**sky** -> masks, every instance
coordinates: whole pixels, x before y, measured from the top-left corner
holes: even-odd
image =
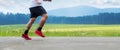
[[[52,2],[45,2],[42,4],[44,8],[48,11],[56,9],[65,8],[73,7],[80,6],[90,6],[100,8],[104,9],[102,8],[120,8],[120,0],[52,0]],[[29,13],[30,1],[31,0],[0,0],[0,12],[7,13],[7,12],[18,13],[25,13],[25,14]]]

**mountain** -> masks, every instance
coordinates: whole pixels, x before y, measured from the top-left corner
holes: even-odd
[[[88,6],[78,6],[76,7],[63,8],[49,11],[48,12],[49,15],[58,16],[66,16],[70,17],[81,16],[85,16],[92,15],[96,15],[100,13],[120,13],[120,8],[108,8],[102,9]]]
[[[107,9],[102,9],[101,13],[102,12],[107,13],[107,12],[112,13],[120,13],[120,8],[105,8]]]

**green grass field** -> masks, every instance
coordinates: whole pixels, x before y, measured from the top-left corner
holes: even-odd
[[[50,37],[57,36],[62,36],[62,37],[64,36],[69,37],[67,36],[71,37],[75,37],[73,36],[78,37],[119,37],[120,35],[120,25],[87,25],[73,24],[46,24],[43,29],[43,33],[47,36],[52,36]],[[22,24],[20,25],[1,25],[0,28],[0,36],[22,36],[20,35],[24,32],[25,26],[26,25]],[[29,33],[30,36],[37,36],[34,34],[34,30],[37,28],[37,24],[34,24],[32,28]]]

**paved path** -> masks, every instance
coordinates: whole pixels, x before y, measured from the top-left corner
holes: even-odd
[[[31,37],[34,39],[30,41],[27,41],[19,37],[0,37],[0,50],[120,50],[120,37],[47,37],[43,39],[44,38],[35,37]]]

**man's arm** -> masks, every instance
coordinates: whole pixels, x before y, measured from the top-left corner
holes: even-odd
[[[42,1],[47,1],[51,2],[53,0],[44,0]]]
[[[41,4],[39,0],[35,0],[37,4]]]

